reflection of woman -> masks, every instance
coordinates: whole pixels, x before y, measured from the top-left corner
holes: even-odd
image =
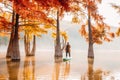
[[[26,57],[24,63],[24,67],[23,76],[25,77],[22,77],[26,80],[35,80],[35,64],[34,57],[30,56],[32,57]]]
[[[18,75],[19,71],[20,63],[19,61],[15,62],[14,62],[7,60],[7,67],[9,76],[9,80],[18,80]]]
[[[66,76],[67,78],[70,72],[70,62],[66,61],[65,65],[64,76],[65,80],[66,78]]]
[[[52,80],[59,80],[60,70],[61,63],[61,59],[57,58],[56,57],[55,61],[54,65],[55,63],[54,68],[54,69],[52,77]]]

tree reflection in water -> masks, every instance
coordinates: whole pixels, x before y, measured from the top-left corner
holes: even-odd
[[[60,69],[62,61],[62,58],[55,58],[54,69],[52,76],[52,80],[59,80],[60,73]]]
[[[9,75],[8,80],[36,80],[36,77],[39,77],[34,75],[36,74],[35,73],[38,71],[35,71],[35,57],[34,57],[30,56],[32,57],[27,57],[24,59],[24,63],[22,66],[22,62],[18,61],[19,62],[13,62],[9,60],[6,60],[7,65],[8,77]],[[53,68],[53,69],[52,73],[53,71],[52,77],[51,75],[48,79],[48,77],[45,78],[49,80],[49,78],[53,77],[52,78],[52,80],[71,80],[75,78],[75,76],[71,75],[70,74],[70,70],[72,74],[71,66],[69,61],[64,62],[63,63],[62,58],[60,58],[62,59],[58,58],[54,60],[56,61],[55,62]],[[96,69],[94,66],[94,59],[90,58],[88,58],[88,64],[87,73],[86,73],[81,76],[80,75],[80,80],[103,80],[107,78],[109,78],[111,80],[115,80],[116,78],[116,76],[111,74],[111,72],[106,70],[105,72],[104,70],[100,68],[101,69]],[[50,71],[48,70],[46,69],[46,71]],[[21,64],[21,68],[20,66]],[[46,67],[47,69],[47,66]]]
[[[35,57],[33,56],[28,56],[30,57],[26,57],[24,61],[24,65],[23,76],[24,80],[35,80]]]
[[[102,74],[105,72],[100,69],[98,69],[94,70],[94,59],[92,58],[88,58],[88,80],[102,80],[102,78],[104,75]]]
[[[93,69],[94,59],[92,58],[88,58],[88,78],[89,80],[93,80],[94,70]]]
[[[20,61],[14,61],[6,60],[7,62],[7,67],[9,78],[9,80],[18,80],[19,66],[20,68]]]
[[[66,80],[68,78],[70,71],[70,61],[66,61],[65,63],[64,74],[64,80]]]

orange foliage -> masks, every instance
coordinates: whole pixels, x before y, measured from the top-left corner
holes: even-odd
[[[117,10],[118,13],[120,13],[120,6],[115,4],[111,4],[112,7]]]
[[[7,31],[5,32],[10,31],[12,24],[13,23],[8,22],[5,18],[0,16],[0,31]]]
[[[75,15],[72,19],[72,22],[75,23],[80,23],[80,21],[78,17],[76,16]]]
[[[114,38],[115,36],[115,34],[113,33],[108,33],[111,38]]]
[[[0,36],[2,37],[6,37],[4,36],[9,37],[10,37],[10,33],[4,32],[0,32]]]
[[[111,39],[115,37],[114,33],[110,32],[110,26],[105,23],[104,23],[103,19],[104,21],[104,17],[98,13],[98,6],[96,6],[100,3],[101,3],[102,0],[82,0],[81,8],[82,6],[84,10],[85,8],[87,11],[86,10],[87,13],[83,15],[86,15],[90,17],[90,23],[89,27],[90,25],[92,32],[91,30],[92,34],[92,41],[93,43],[102,44],[104,40],[105,41],[108,41],[109,42],[113,40]],[[85,41],[89,41],[89,36],[88,38],[89,34],[88,36],[88,30],[85,30],[89,28],[85,26],[88,26],[88,24],[84,24],[86,23],[82,24],[80,31],[79,31],[82,36],[87,40]],[[88,23],[88,20],[87,21]]]
[[[33,25],[31,26],[25,25],[27,26],[20,26],[22,27],[21,31],[22,30],[26,33],[24,34],[28,36],[28,41],[32,40],[34,34],[35,35],[39,37],[41,37],[42,34],[46,34],[47,32],[47,30],[37,25]]]
[[[87,31],[86,33],[85,25],[82,25],[80,30],[79,31],[82,36],[87,36]]]
[[[45,11],[45,10],[41,8],[43,7],[41,7],[33,0],[29,1],[31,0],[10,0],[13,4],[13,8],[15,12],[19,14],[21,18],[29,20],[39,20],[41,22],[47,22],[47,19],[46,21],[47,18],[47,14],[46,16]]]
[[[118,28],[116,32],[116,35],[119,36],[120,36],[120,28]]]
[[[62,31],[60,32],[61,38],[62,36],[65,41],[65,43],[68,39],[68,36],[66,32],[64,31]],[[56,38],[56,33],[54,31],[52,34],[53,39],[54,38]]]
[[[114,33],[113,33],[108,30],[103,26],[99,25],[95,25],[97,26],[92,26],[92,37],[93,43],[100,44],[104,43],[102,42],[104,41],[106,41],[109,42],[113,40],[111,39],[115,37]],[[82,25],[80,31],[79,31],[82,36],[87,40],[85,41],[89,41],[87,29],[86,31],[86,26],[88,25]]]
[[[11,30],[12,23],[8,22],[5,18],[0,16],[0,36],[3,36],[1,37],[5,36],[9,37],[10,33],[7,32],[10,32]]]
[[[64,39],[66,42],[68,40],[68,36],[66,32],[61,32],[61,35]]]
[[[33,19],[42,20],[46,20],[48,15],[47,14],[52,10],[50,9],[59,10],[60,8],[60,14],[61,16],[63,12],[66,11],[70,11],[70,6],[71,0],[30,0],[32,1],[28,0],[9,0],[12,1],[13,5],[13,9],[19,14],[20,14],[22,18],[27,19],[25,18]]]

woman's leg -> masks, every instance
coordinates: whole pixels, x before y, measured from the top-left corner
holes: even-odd
[[[69,57],[71,57],[70,51],[69,53]]]
[[[67,51],[66,53],[66,58],[67,56]]]

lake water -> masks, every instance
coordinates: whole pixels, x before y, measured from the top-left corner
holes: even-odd
[[[94,60],[90,59],[87,58],[87,52],[85,51],[76,51],[72,52],[72,59],[69,61],[63,62],[65,61],[59,61],[62,59],[54,59],[54,53],[50,51],[40,51],[42,52],[37,52],[35,57],[25,57],[25,56],[23,53],[21,56],[21,61],[19,62],[12,62],[8,59],[5,59],[5,54],[1,53],[0,58],[0,80],[120,80],[120,51],[96,51]],[[63,58],[65,55],[64,53]]]
[[[77,26],[73,24],[61,24],[61,26],[69,26],[72,28],[66,29],[69,36],[69,41],[71,45],[71,49],[72,58],[71,60],[66,62],[60,61],[58,60],[60,59],[54,59],[54,45],[53,40],[50,36],[50,34],[44,35],[40,38],[37,38],[37,47],[36,56],[34,57],[25,57],[24,52],[24,45],[23,40],[20,40],[21,62],[12,62],[8,59],[5,58],[6,53],[7,49],[7,46],[1,45],[0,46],[0,80],[120,80],[120,38],[118,37],[114,39],[113,40],[112,42],[108,43],[109,42],[104,42],[104,44],[100,45],[98,45],[94,44],[94,50],[95,56],[94,60],[88,59],[87,56],[88,46],[86,41],[80,35],[78,31],[79,27],[77,24]],[[115,29],[113,29],[111,30],[116,31],[116,27]],[[64,54],[63,58],[65,56],[65,52]]]

